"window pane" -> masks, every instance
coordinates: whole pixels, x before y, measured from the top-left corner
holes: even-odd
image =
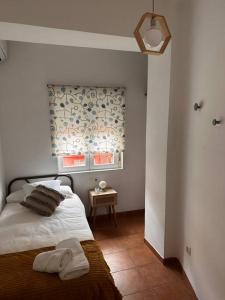
[[[63,159],[63,167],[74,167],[85,166],[86,164],[85,159],[85,155],[71,155],[69,156],[64,156]]]
[[[59,173],[88,172],[105,170],[119,169],[123,168],[123,153],[117,152],[116,153],[112,152],[110,153],[100,152],[96,153],[96,151],[93,155],[93,153],[77,155],[68,155],[63,157],[63,156],[58,157],[58,169]]]
[[[94,156],[93,157],[94,165],[106,165],[113,164],[114,162],[114,157],[113,153],[96,153],[92,155]]]

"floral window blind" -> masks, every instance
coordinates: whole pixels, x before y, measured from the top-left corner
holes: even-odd
[[[125,145],[125,130],[124,126],[125,118],[125,88],[111,88],[89,87],[66,86],[58,85],[49,85],[48,88],[49,99],[50,117],[52,152],[54,156],[59,156],[95,152],[117,152],[124,151]]]

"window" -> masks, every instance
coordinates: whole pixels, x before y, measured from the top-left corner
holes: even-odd
[[[52,155],[58,157],[58,166],[59,172],[68,172],[115,169],[123,168],[123,153],[125,149],[125,88],[121,87],[115,88],[109,87],[86,87],[74,86],[48,85],[51,137]]]
[[[123,168],[123,153],[104,153],[98,152],[100,153],[75,155],[63,156],[58,157],[58,168],[59,172],[63,173],[76,172],[82,172],[106,170],[120,169]]]
[[[78,167],[85,166],[86,162],[85,163],[86,158],[85,160],[85,155],[72,155],[70,156],[64,156],[63,159],[63,165],[65,168],[68,167]]]
[[[96,153],[94,154],[93,155],[93,162],[95,166],[106,165],[110,165],[114,164],[114,157],[113,153]]]

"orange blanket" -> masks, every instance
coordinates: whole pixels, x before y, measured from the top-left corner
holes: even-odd
[[[32,266],[34,258],[38,253],[45,251],[52,250],[54,247],[43,248],[41,249],[2,255],[0,257],[0,299],[5,300],[72,300],[121,300],[122,297],[114,284],[114,282],[109,269],[104,259],[101,251],[95,241],[86,241],[81,243],[90,264],[90,272],[87,274],[79,278],[66,281],[61,281],[57,274],[52,274],[36,272],[32,270]]]

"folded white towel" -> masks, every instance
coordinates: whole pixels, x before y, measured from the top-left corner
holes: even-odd
[[[69,238],[71,239],[64,240],[57,244],[56,249],[64,248],[68,248],[72,249],[73,257],[71,261],[59,274],[60,279],[65,280],[66,280],[79,277],[89,272],[89,263],[85,255],[82,247],[79,240],[75,238]]]
[[[60,242],[56,245],[56,249],[64,248],[68,248],[72,250],[73,251],[73,255],[80,254],[80,253],[84,253],[84,252],[79,240],[76,238],[71,238],[64,240]]]
[[[89,272],[89,263],[84,253],[84,252],[73,256],[73,257],[70,263],[65,266],[61,272],[59,272],[59,276],[61,280],[67,280],[80,277],[81,276]]]
[[[73,253],[71,249],[59,248],[61,249],[58,249],[41,253],[36,256],[33,263],[33,270],[41,272],[44,272],[53,273],[62,271],[69,263],[71,260],[72,262]]]

